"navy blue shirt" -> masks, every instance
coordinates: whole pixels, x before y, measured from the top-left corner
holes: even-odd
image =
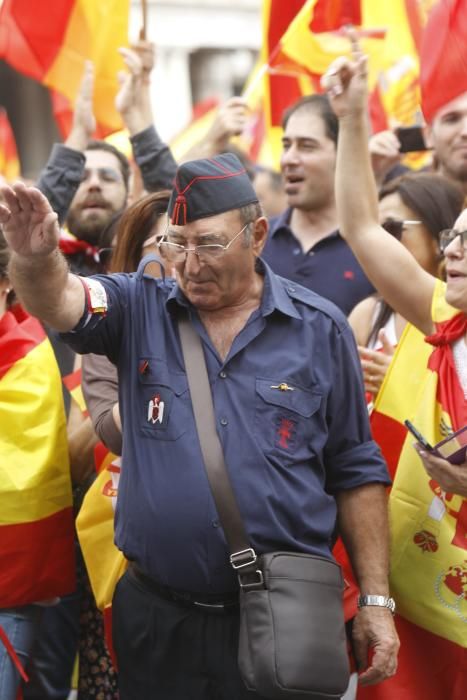
[[[375,289],[368,280],[349,246],[337,231],[322,239],[310,249],[304,252],[301,245],[289,225],[292,209],[288,209],[279,216],[271,220],[269,236],[262,254],[263,259],[271,266],[275,273],[302,285],[333,302],[347,315],[359,301],[374,293]]]
[[[336,514],[335,492],[371,482],[389,483],[386,467],[370,433],[359,362],[351,330],[341,312],[328,301],[277,276],[264,266],[265,283],[261,305],[237,336],[225,361],[221,360],[194,310],[173,280],[159,280],[139,273],[95,277],[106,289],[109,308],[106,316],[85,314],[74,331],[63,336],[77,351],[107,354],[118,366],[123,436],[122,469],[116,513],[116,544],[152,578],[170,587],[200,592],[222,592],[236,590],[236,580],[228,562],[228,550],[207,480],[194,420],[176,322],[179,313],[188,313],[202,339],[213,396],[218,431],[229,472],[250,541],[258,554],[275,550],[303,551],[330,557]],[[279,390],[280,383],[286,383],[290,390]]]

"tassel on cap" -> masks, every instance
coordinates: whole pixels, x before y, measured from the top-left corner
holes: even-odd
[[[168,213],[172,224],[182,226],[193,221],[240,208],[252,203],[258,202],[258,197],[246,172],[241,162],[234,154],[227,153],[208,159],[201,159],[183,163],[177,170],[173,188],[168,207]]]

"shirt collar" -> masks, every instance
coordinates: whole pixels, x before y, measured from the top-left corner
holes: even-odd
[[[299,319],[301,318],[286,290],[283,279],[274,274],[271,269],[264,260],[258,257],[257,264],[257,271],[264,276],[264,283],[263,294],[260,308],[260,312],[263,317],[271,314],[274,310],[278,310],[285,315]],[[183,293],[178,284],[175,284],[169,294],[166,303],[168,310],[172,312],[181,307],[191,310],[192,306]]]
[[[292,211],[290,207],[285,210],[281,214],[274,218],[270,222],[270,236],[273,238],[280,229],[285,229],[290,230],[290,222]]]
[[[290,223],[293,208],[288,208],[278,216],[274,218],[270,221],[270,237],[274,237],[279,231],[285,231],[293,235],[294,235]],[[324,238],[314,245],[319,245],[323,241],[336,238],[340,238],[340,234],[338,228],[330,233]]]

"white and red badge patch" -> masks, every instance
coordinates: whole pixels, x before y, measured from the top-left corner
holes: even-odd
[[[165,405],[161,398],[159,394],[155,394],[153,398],[151,398],[148,404],[148,413],[147,418],[148,422],[152,423],[153,425],[158,422],[162,425],[163,422],[164,410]]]
[[[86,278],[80,277],[85,291],[86,299],[87,309],[90,314],[98,314],[105,315],[108,308],[107,296],[105,288],[99,281],[91,278]]]

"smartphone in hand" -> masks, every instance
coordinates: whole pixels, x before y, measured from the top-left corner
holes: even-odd
[[[415,427],[408,419],[404,420],[404,424],[411,433],[416,439],[419,444],[426,450],[433,453],[433,447],[419,431]]]
[[[408,419],[403,422],[407,428],[416,439],[419,444],[427,451],[448,461],[452,464],[458,465],[464,463],[467,457],[467,426],[453,433],[433,446],[425,438]]]
[[[409,127],[399,127],[395,129],[395,134],[399,141],[400,145],[399,151],[403,153],[429,150],[425,142],[422,126],[411,126]]]

